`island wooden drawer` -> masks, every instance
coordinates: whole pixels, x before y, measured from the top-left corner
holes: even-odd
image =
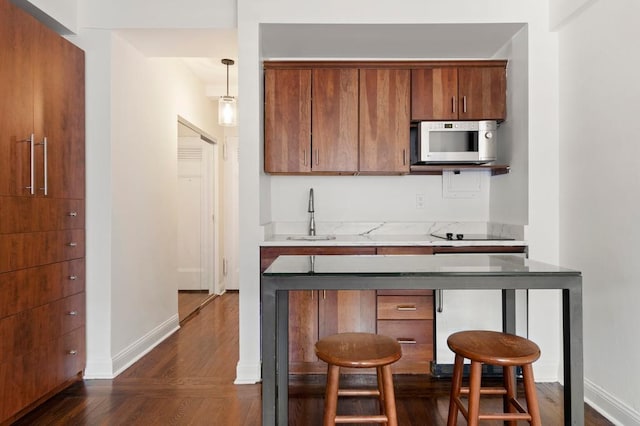
[[[403,354],[401,360],[404,361],[433,361],[433,320],[379,320],[377,323],[377,333],[391,337],[397,340],[401,345]]]
[[[433,296],[377,296],[377,320],[396,320],[433,320]]]

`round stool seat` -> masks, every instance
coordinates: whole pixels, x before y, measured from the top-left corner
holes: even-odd
[[[329,364],[337,365],[342,367],[363,368],[368,368],[381,366],[393,363],[401,358],[402,354],[400,345],[397,341],[390,337],[369,333],[341,333],[326,337],[318,341],[315,346],[316,355],[322,360]]]
[[[488,364],[502,366],[517,366],[534,363],[540,356],[540,349],[535,343],[525,338],[518,336],[494,331],[474,330],[469,331],[463,331],[452,334],[447,340],[447,344],[452,351],[468,359]]]

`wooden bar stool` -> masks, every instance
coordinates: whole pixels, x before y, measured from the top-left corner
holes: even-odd
[[[476,426],[480,420],[506,420],[508,425],[515,426],[518,420],[528,421],[531,425],[540,426],[541,422],[532,367],[532,363],[540,357],[540,349],[536,344],[525,338],[509,334],[491,331],[463,331],[452,334],[447,341],[448,346],[455,354],[455,360],[449,409],[448,426],[456,426],[458,411],[462,413],[470,426]],[[502,366],[504,387],[481,387],[482,364]],[[504,413],[480,413],[479,407],[481,394],[503,395]],[[527,411],[516,399],[514,366],[522,366]],[[461,386],[465,358],[471,360],[471,365],[468,388]],[[460,398],[461,394],[468,394],[468,408],[465,408]]]
[[[319,340],[315,345],[315,351],[317,356],[328,364],[327,383],[326,387],[323,424],[326,426],[338,423],[384,423],[390,426],[397,426],[396,410],[391,365],[401,358],[401,349],[399,343],[390,337],[369,333],[339,333]],[[336,415],[338,396],[379,396],[381,415]],[[378,389],[339,389],[339,367],[364,368],[376,368]]]

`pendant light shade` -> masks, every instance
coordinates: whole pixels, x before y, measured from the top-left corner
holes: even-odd
[[[226,96],[221,96],[218,103],[218,123],[222,126],[236,126],[237,122],[237,107],[236,98],[229,95],[229,66],[234,64],[234,61],[230,59],[222,59],[222,63],[227,66],[227,91]]]

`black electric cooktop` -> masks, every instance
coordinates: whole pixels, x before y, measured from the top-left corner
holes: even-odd
[[[450,232],[448,233],[433,233],[430,235],[445,240],[461,240],[474,241],[497,240],[514,240],[514,238],[485,234],[467,234]]]

